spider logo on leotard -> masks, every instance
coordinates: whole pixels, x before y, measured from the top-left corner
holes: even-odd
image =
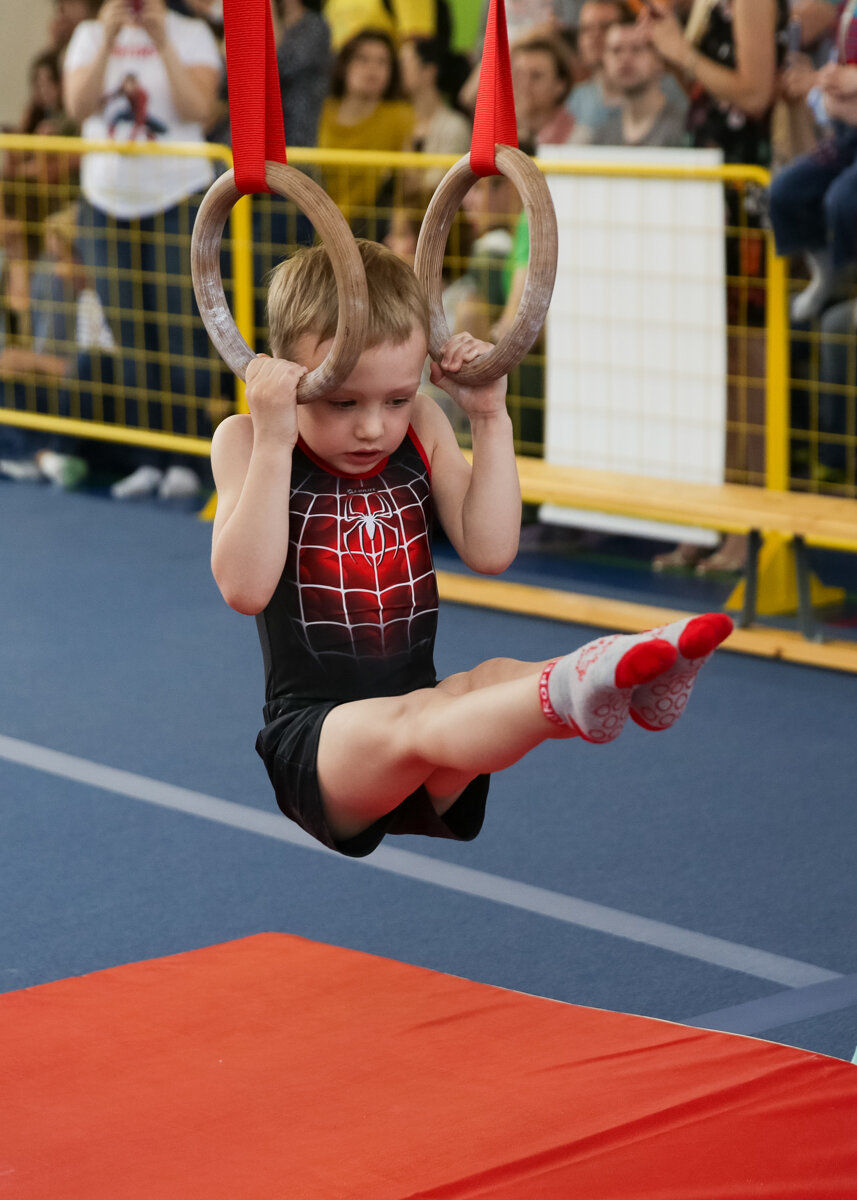
[[[347,495],[344,516],[348,524],[344,530],[342,545],[353,560],[358,553],[368,561],[378,562],[383,559],[388,549],[392,549],[392,557],[396,555],[400,547],[400,532],[388,497],[381,493]],[[374,495],[378,505],[374,511],[370,504],[370,495]],[[376,541],[381,543],[376,549]],[[358,503],[362,498],[363,506]]]

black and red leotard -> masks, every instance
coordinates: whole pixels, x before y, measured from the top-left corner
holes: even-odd
[[[316,763],[321,726],[329,711],[339,703],[373,697],[398,695],[437,684],[433,655],[438,613],[438,594],[431,547],[432,509],[429,464],[415,432],[411,429],[397,450],[368,476],[338,474],[300,442],[293,455],[288,551],[284,571],[269,604],[256,618],[265,668],[265,726],[256,741],[283,812],[325,844],[355,857],[370,853],[387,832],[408,832],[465,839],[475,837],[482,823],[489,777],[480,775],[442,817],[437,816],[423,788],[347,844],[335,840],[327,825],[317,779]]]
[[[286,697],[302,701],[329,700],[342,701],[402,693],[437,682],[432,659],[439,607],[431,547],[431,494],[428,464],[417,437],[411,429],[399,448],[368,477],[337,474],[300,442],[293,456],[288,555],[276,592],[257,620],[265,667],[267,703]]]

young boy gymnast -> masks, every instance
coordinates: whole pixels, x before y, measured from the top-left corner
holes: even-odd
[[[388,833],[418,833],[470,841],[482,827],[490,772],[506,768],[549,737],[607,742],[618,736],[629,715],[647,730],[667,729],[682,712],[698,670],[731,629],[729,617],[711,613],[639,635],[601,638],[553,662],[532,663],[497,658],[438,682],[433,662],[438,600],[431,550],[432,511],[466,565],[489,575],[507,569],[517,552],[521,509],[511,421],[505,408],[505,380],[474,388],[455,382],[458,370],[489,347],[464,333],[451,338],[430,375],[469,416],[473,437],[472,468],[464,458],[442,409],[418,390],[427,351],[427,302],[413,271],[384,247],[360,242],[369,291],[370,325],[366,348],[348,379],[333,393],[298,406],[295,393],[301,377],[325,359],[337,325],[335,278],[323,245],[300,253],[275,269],[267,300],[272,357],[257,356],[246,369],[248,415],[232,415],[216,429],[211,452],[219,503],[213,531],[212,570],[227,604],[257,619],[266,677],[265,725],[256,742],[283,812],[324,844],[350,857],[368,855]]]

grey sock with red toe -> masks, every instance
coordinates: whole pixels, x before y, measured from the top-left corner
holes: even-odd
[[[627,720],[634,689],[652,680],[672,667],[676,659],[676,648],[668,641],[647,633],[639,635],[616,635],[599,639],[548,665],[540,679],[540,696],[544,713],[554,723],[569,727],[585,740],[596,743],[610,742],[619,736]]]
[[[670,728],[683,713],[698,673],[714,651],[729,635],[733,628],[733,621],[724,613],[709,613],[696,617],[688,618],[651,632],[654,636],[667,641],[676,648],[677,656],[674,665],[650,681],[635,688],[631,697],[630,715],[637,724],[650,731],[660,731]]]

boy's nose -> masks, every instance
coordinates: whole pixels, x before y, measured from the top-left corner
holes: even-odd
[[[364,440],[373,440],[381,436],[383,429],[383,423],[380,411],[369,410],[361,413],[357,428],[358,436]]]

